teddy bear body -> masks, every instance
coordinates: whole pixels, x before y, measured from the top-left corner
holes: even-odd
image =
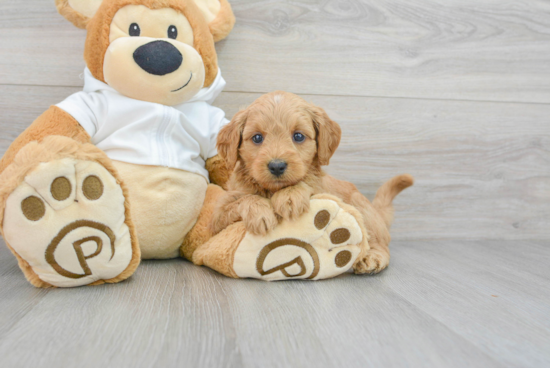
[[[205,166],[206,160],[216,156],[216,142],[217,132],[227,121],[224,112],[210,104],[224,88],[225,83],[219,71],[212,85],[199,91],[191,100],[175,106],[168,106],[152,102],[138,100],[122,95],[108,85],[94,78],[87,68],[84,73],[84,90],[73,95],[56,105],[77,120],[90,136],[90,142],[103,151],[111,160],[128,188],[131,201],[133,220],[136,227],[142,258],[176,258],[185,236],[195,223],[205,197],[209,176]]]
[[[30,282],[37,286],[74,286],[122,281],[133,273],[142,258],[173,258],[179,256],[186,236],[198,220],[210,180],[227,176],[216,152],[216,138],[219,130],[227,121],[223,111],[210,105],[226,85],[217,66],[214,42],[226,36],[233,26],[234,18],[227,0],[56,0],[59,12],[76,25],[88,31],[84,56],[86,63],[84,89],[52,107],[41,116],[12,144],[0,163],[0,190],[2,198],[2,233]],[[190,236],[187,242],[202,243]]]

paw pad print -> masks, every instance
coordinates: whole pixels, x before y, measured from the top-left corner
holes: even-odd
[[[67,158],[38,165],[12,193],[7,200],[4,218],[4,230],[6,241],[31,267],[40,279],[54,286],[65,287],[81,286],[100,280],[112,279],[124,271],[129,264],[133,255],[129,228],[125,222],[125,200],[122,191],[116,180],[106,169],[96,162],[75,160]]]
[[[46,210],[46,206],[43,200],[36,196],[32,195],[23,200],[21,203],[21,209],[26,218],[32,221],[39,221],[45,214]],[[51,184],[50,192],[54,200],[62,202],[62,201],[68,200],[72,193],[72,188],[71,183],[67,177],[57,177]],[[99,178],[94,175],[90,175],[83,181],[82,188],[83,195],[90,200],[97,200],[103,195],[103,184]]]
[[[336,276],[349,270],[360,252],[360,245],[364,236],[356,218],[339,206],[336,201],[327,199],[312,199],[310,205],[310,211],[294,221],[284,221],[268,235],[263,237],[247,234],[236,251],[234,261],[234,269],[239,277],[248,277],[269,280],[308,279],[313,280],[323,279]]]
[[[21,208],[23,213],[28,220],[33,221],[37,221],[41,219],[44,215],[46,211],[45,205],[43,201],[39,198],[35,196],[30,196],[26,198],[21,202]]]

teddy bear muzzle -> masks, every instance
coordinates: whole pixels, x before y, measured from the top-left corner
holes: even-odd
[[[191,46],[176,40],[166,39],[157,39],[150,37],[122,37],[111,42],[105,55],[103,71],[106,83],[124,96],[138,100],[157,103],[170,106],[177,105],[189,100],[198,93],[203,86],[205,75],[205,68],[200,54]]]

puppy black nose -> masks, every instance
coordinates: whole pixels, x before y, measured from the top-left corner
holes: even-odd
[[[268,165],[270,172],[274,175],[278,177],[282,175],[285,171],[287,167],[287,163],[283,161],[277,160],[272,160]]]
[[[179,50],[169,42],[158,40],[143,45],[136,49],[133,55],[135,62],[145,71],[150,74],[162,76],[176,71],[181,65],[183,61],[183,57]]]

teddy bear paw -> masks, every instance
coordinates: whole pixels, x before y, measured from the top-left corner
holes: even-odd
[[[310,203],[310,210],[296,220],[290,221],[286,220],[265,236],[259,236],[247,233],[234,254],[233,269],[240,278],[255,278],[271,281],[277,280],[300,279],[316,280],[334,277],[350,270],[360,252],[363,235],[357,219],[338,205],[337,200],[330,200],[326,195],[321,198],[313,197]]]
[[[107,281],[120,275],[129,265],[133,255],[130,229],[126,224],[125,199],[122,189],[113,176],[102,166],[95,162],[65,158],[58,160],[39,164],[10,195],[6,202],[3,228],[5,239],[15,252],[28,263],[34,272],[43,281],[56,287],[72,287],[90,284],[102,280]]]

